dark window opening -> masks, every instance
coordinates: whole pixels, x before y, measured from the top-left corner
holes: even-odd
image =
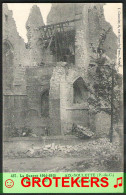
[[[41,116],[44,117],[48,117],[49,115],[49,90],[46,90],[41,96]]]
[[[43,26],[39,28],[41,32],[42,44],[40,43],[41,47],[42,45],[43,50],[49,49],[51,55],[53,55],[55,62],[60,62],[60,61],[75,65],[75,36],[76,32],[75,27],[75,22],[81,20],[81,16],[80,18],[72,20],[49,25]]]
[[[9,89],[9,91],[12,87],[13,83],[13,62],[14,58],[13,51],[13,47],[12,47],[10,42],[5,41],[3,44],[3,83],[4,89]]]
[[[8,15],[5,14],[5,19],[7,23],[8,20]]]
[[[73,88],[74,92],[73,95],[74,95],[73,99],[73,103],[78,104],[79,104],[83,103],[87,101],[88,93],[87,89],[82,78],[81,77],[77,79],[73,84]]]
[[[75,64],[75,30],[70,30],[72,31],[61,32],[57,32],[53,38],[52,42],[50,46],[51,53],[55,56],[55,60],[58,62],[63,61],[61,62],[66,62],[70,63]]]

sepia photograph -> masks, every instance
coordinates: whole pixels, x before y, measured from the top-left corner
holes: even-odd
[[[122,3],[2,3],[2,72],[3,94],[3,172],[90,172],[123,172],[124,166],[124,141],[123,122],[124,118],[123,113],[123,8]]]

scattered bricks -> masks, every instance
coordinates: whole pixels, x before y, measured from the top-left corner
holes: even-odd
[[[95,134],[91,131],[89,131],[91,130],[87,128],[79,125],[75,125],[77,126],[74,125],[74,130],[76,136],[82,138],[87,137],[91,137]]]

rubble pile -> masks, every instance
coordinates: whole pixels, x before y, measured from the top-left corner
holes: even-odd
[[[46,145],[38,148],[37,146],[37,148],[35,147],[29,149],[26,153],[27,156],[32,157],[45,157],[58,156],[63,157],[68,156],[66,157],[73,156],[77,156],[79,150],[80,151],[81,149],[86,150],[86,148],[82,147],[82,144],[76,145],[77,146],[69,145],[57,145],[53,143],[52,144]]]
[[[95,134],[93,132],[88,129],[83,127],[84,126],[77,125],[76,132],[76,136],[79,137],[83,137],[81,138],[86,137],[91,137]]]
[[[72,131],[75,135],[76,136],[80,138],[90,138],[94,136],[94,134],[91,130],[86,127],[84,127],[80,125],[73,124]]]
[[[9,151],[6,155],[6,157],[10,157],[12,158],[19,157],[17,158],[24,157],[42,158],[49,157],[53,157],[57,156],[62,157],[91,157],[94,159],[101,157],[111,156],[111,154],[115,155],[118,151],[118,143],[113,144],[108,141],[110,140],[106,138],[103,138],[95,140],[90,140],[86,142],[84,142],[84,141],[79,144],[64,145],[52,143],[53,144],[45,144],[41,146],[36,146],[33,144],[28,148],[24,149],[26,148],[19,149],[16,151]]]
[[[119,141],[116,140],[113,144],[109,142],[109,139],[105,138],[101,138],[101,139],[86,143],[86,145],[84,148],[84,145],[81,151],[79,149],[78,151],[81,155],[82,156],[84,155],[83,150],[86,147],[87,153],[85,156],[84,160],[80,160],[79,162],[76,162],[68,166],[58,167],[48,171],[53,172],[90,172],[94,172],[94,169],[96,172],[100,172],[98,171],[101,170],[104,172],[109,172],[110,170],[114,172],[118,170],[119,172],[122,166],[121,165],[122,160],[121,159],[121,153],[119,147]]]

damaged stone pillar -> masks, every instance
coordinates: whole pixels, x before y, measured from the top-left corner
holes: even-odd
[[[60,85],[60,107],[61,111],[60,109],[61,119],[61,131],[62,135],[63,135],[68,132],[71,131],[72,125],[73,124],[72,119],[71,112],[68,112],[68,109],[72,106],[73,100],[73,86],[66,81],[65,74],[62,78]]]
[[[88,71],[87,70],[89,63],[88,46],[89,48],[88,37],[88,33],[89,35],[88,28],[88,9],[87,7],[88,5],[84,3],[83,5],[82,14],[80,17],[81,17],[81,20],[76,22],[75,24],[76,26],[75,25],[76,30],[75,43],[75,65],[82,69],[84,69],[84,71]]]
[[[50,134],[55,135],[60,135],[61,133],[61,126],[60,105],[60,82],[61,78],[64,73],[64,68],[60,66],[58,66],[54,68],[52,76],[50,81],[50,85],[49,102],[49,107],[50,123]]]
[[[41,32],[39,28],[44,25],[43,18],[41,14],[40,8],[36,5],[33,5],[30,11],[30,13],[28,19],[26,23],[27,35],[28,41],[27,46],[29,50],[30,60],[31,64],[29,65],[36,66],[41,65],[43,62],[43,42]]]

